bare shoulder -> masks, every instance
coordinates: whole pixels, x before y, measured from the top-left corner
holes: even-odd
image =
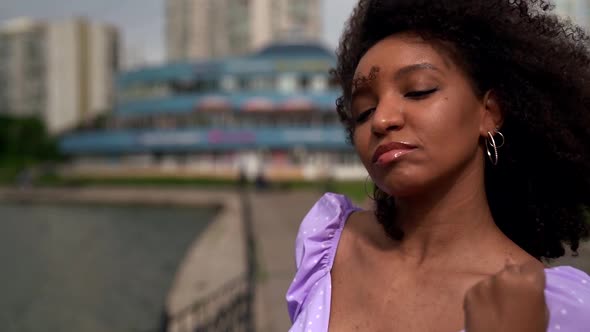
[[[343,231],[348,232],[359,233],[356,235],[361,235],[368,231],[368,230],[375,221],[375,216],[374,211],[370,210],[359,210],[351,213],[344,227]]]
[[[374,245],[383,232],[382,226],[377,221],[373,210],[362,210],[351,213],[346,222],[342,231],[335,258],[334,267],[340,266],[339,262],[345,262],[349,264],[370,246]]]
[[[358,240],[362,235],[363,224],[367,216],[367,211],[362,210],[353,212],[348,216],[343,228],[338,242],[337,249],[334,260],[333,268],[336,269],[342,264],[339,263],[349,261],[354,250],[354,246],[358,245]]]
[[[360,210],[352,213],[349,217],[343,229],[342,233],[342,237],[341,241],[347,242],[352,241],[357,243],[360,241],[367,241],[375,231],[376,226],[379,226],[377,222],[373,211],[369,210]]]
[[[530,268],[534,269],[543,270],[546,266],[539,260],[511,241],[509,241],[500,252],[504,252],[504,259],[502,267],[503,268],[506,261],[511,262],[511,264],[519,265],[521,266],[526,265]]]

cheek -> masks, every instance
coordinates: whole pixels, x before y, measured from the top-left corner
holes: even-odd
[[[369,156],[369,149],[368,140],[364,139],[358,135],[355,135],[355,137],[353,137],[353,144],[355,151],[363,165],[367,168],[370,166],[369,161],[372,156]]]
[[[448,96],[440,99],[432,105],[431,112],[424,112],[421,116],[421,120],[416,122],[424,125],[416,132],[422,132],[425,143],[436,147],[440,151],[446,151],[461,147],[476,142],[479,135],[479,123],[477,110],[477,106],[471,102],[463,103],[459,99],[454,100]]]
[[[370,135],[371,135],[369,126],[364,125],[360,125],[355,128],[353,133],[352,142],[355,150],[357,154],[365,166],[368,166],[365,162],[371,158],[370,153]]]

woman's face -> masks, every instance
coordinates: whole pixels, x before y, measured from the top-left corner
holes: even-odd
[[[441,181],[459,176],[470,169],[483,171],[483,152],[479,144],[480,137],[485,137],[487,131],[495,128],[485,105],[494,100],[486,98],[477,98],[465,73],[451,61],[449,57],[415,35],[409,34],[396,34],[381,41],[371,48],[361,59],[356,70],[352,90],[352,115],[355,122],[353,141],[360,158],[371,176],[380,189],[393,196],[400,197],[416,194],[423,190],[427,190]]]

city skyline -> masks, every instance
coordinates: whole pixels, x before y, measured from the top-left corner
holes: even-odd
[[[321,15],[322,0],[250,0],[246,1],[226,0],[166,0],[165,24],[166,56],[167,61],[198,60],[242,55],[254,52],[274,42],[296,41],[322,41],[323,14]]]
[[[23,16],[41,19],[61,19],[76,16],[87,17],[92,20],[114,25],[120,28],[123,47],[123,59],[124,65],[149,64],[160,63],[165,60],[164,19],[164,0],[144,0],[124,1],[106,0],[98,2],[91,0],[81,0],[74,2],[66,0],[56,0],[49,2],[44,2],[37,0],[22,0],[18,2],[5,3],[0,14],[0,25],[10,19]],[[322,6],[324,17],[322,30],[323,42],[330,47],[335,47],[344,22],[348,17],[357,0],[324,0]]]
[[[111,109],[113,100],[113,89],[112,82],[119,63],[118,51],[119,37],[117,30],[112,26],[75,18],[67,20],[37,21],[26,19],[16,19],[0,27],[0,63],[9,70],[0,70],[0,82],[11,82],[0,87],[0,113],[16,116],[36,116],[42,119],[49,133],[56,134],[72,128],[82,123],[91,121],[97,116]]]

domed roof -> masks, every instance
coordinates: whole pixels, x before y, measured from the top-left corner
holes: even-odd
[[[270,44],[253,54],[254,57],[277,57],[294,56],[298,57],[313,56],[329,57],[331,58],[335,57],[334,52],[330,50],[321,44],[316,42],[300,42],[296,43],[274,43]]]

